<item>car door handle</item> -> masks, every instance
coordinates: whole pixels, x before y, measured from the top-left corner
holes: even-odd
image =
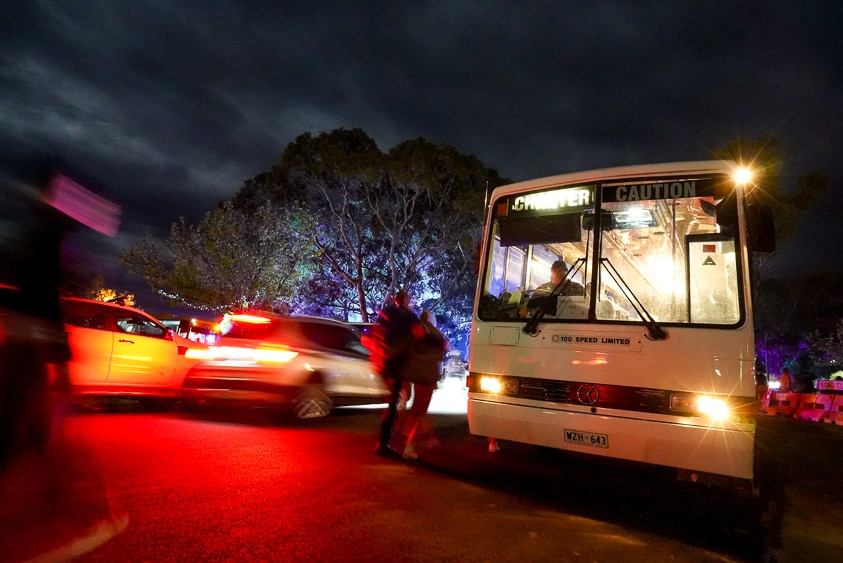
[[[125,339],[119,339],[118,342],[123,343],[135,344],[134,343],[134,341]]]

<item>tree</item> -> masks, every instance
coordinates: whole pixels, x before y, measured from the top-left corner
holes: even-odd
[[[839,274],[828,272],[816,272],[788,279],[769,279],[762,282],[759,289],[760,298],[755,302],[756,336],[758,354],[769,370],[778,371],[787,365],[797,376],[807,365],[819,367],[839,364],[843,359],[840,327],[843,316],[843,286]]]
[[[134,295],[125,291],[118,292],[113,289],[105,287],[105,281],[103,275],[98,275],[93,278],[84,292],[83,297],[99,301],[108,302],[118,302],[123,305],[128,306],[135,306]]]
[[[198,226],[188,225],[183,218],[172,225],[170,235],[161,250],[150,236],[127,249],[121,257],[121,262],[145,278],[153,290],[166,297],[174,304],[219,311],[238,307],[285,308],[295,295],[298,283],[309,274],[305,266],[312,252],[313,218],[303,209],[296,205],[281,207],[266,203],[256,206],[247,213],[226,202],[206,214]]]
[[[265,198],[275,202],[306,201],[309,209],[318,219],[320,227],[314,238],[318,256],[326,269],[313,274],[324,294],[334,297],[334,312],[351,311],[351,301],[364,321],[400,288],[409,289],[417,295],[431,297],[426,304],[431,308],[440,306],[444,300],[458,299],[467,319],[474,288],[475,252],[482,224],[483,196],[487,186],[504,183],[494,171],[483,166],[475,157],[462,154],[452,147],[417,139],[401,143],[384,155],[374,141],[360,129],[338,129],[314,137],[308,133],[301,135],[285,149],[278,165],[270,172],[255,178],[236,195],[235,204],[247,207],[251,200]]]

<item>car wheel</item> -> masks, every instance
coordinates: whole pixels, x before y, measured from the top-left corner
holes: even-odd
[[[209,402],[202,399],[196,398],[190,398],[186,399],[184,397],[181,401],[184,408],[187,412],[196,413],[205,413],[211,410],[211,406]]]
[[[176,399],[160,397],[145,397],[137,399],[137,400],[146,412],[167,412],[174,404]]]
[[[330,397],[324,393],[321,383],[309,383],[304,386],[299,394],[292,402],[294,415],[299,419],[303,419],[322,418],[328,416],[332,409],[333,403]]]

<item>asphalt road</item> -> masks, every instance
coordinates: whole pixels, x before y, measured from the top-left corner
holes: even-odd
[[[843,429],[835,426],[780,419],[759,420],[759,438],[769,453],[768,489],[762,502],[749,503],[701,486],[675,483],[662,471],[503,442],[500,454],[487,453],[485,439],[468,435],[464,414],[452,413],[440,399],[433,417],[439,443],[414,464],[380,458],[372,454],[379,410],[345,409],[325,420],[304,423],[280,419],[264,411],[225,411],[198,416],[177,410],[169,413],[117,412],[73,415],[66,420],[57,461],[58,486],[51,490],[39,460],[24,460],[2,472],[2,516],[0,560],[22,560],[62,545],[108,513],[129,515],[127,530],[78,561],[608,561],[839,561],[843,556],[843,488],[838,483],[843,455]]]

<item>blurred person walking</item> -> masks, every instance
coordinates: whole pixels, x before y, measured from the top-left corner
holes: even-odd
[[[791,392],[792,384],[790,372],[788,368],[783,368],[780,375],[778,379],[779,385],[778,392],[782,393],[786,393]]]
[[[401,289],[391,301],[379,314],[377,322],[383,333],[375,347],[373,355],[376,367],[389,386],[391,392],[388,405],[383,414],[379,430],[378,440],[375,453],[383,457],[401,457],[390,444],[395,423],[407,366],[411,351],[417,341],[423,337],[424,329],[415,314],[410,308],[411,297],[407,291]]]
[[[32,558],[36,560],[65,561],[95,548],[126,528],[127,518],[113,518],[98,475],[91,475],[91,460],[80,456],[61,433],[61,421],[69,405],[71,393],[67,364],[71,357],[60,309],[61,287],[69,281],[67,253],[68,234],[81,224],[105,234],[115,235],[120,209],[67,177],[55,173],[45,164],[39,163],[12,187],[25,205],[15,234],[3,240],[2,262],[15,265],[15,269],[3,272],[3,309],[0,313],[0,497],[4,498],[0,512],[0,552],[10,560]],[[94,495],[83,499],[96,505],[95,511],[107,515],[80,530],[73,524],[80,510],[79,491],[87,491],[89,483],[95,483]],[[52,548],[43,554],[43,546]]]
[[[431,311],[423,310],[420,319],[425,332],[420,342],[412,349],[405,372],[405,378],[413,382],[413,400],[401,427],[409,429],[406,443],[402,456],[406,460],[418,459],[417,448],[421,442],[433,439],[433,427],[427,412],[435,389],[441,375],[441,362],[447,347],[447,341],[435,325],[435,317]]]

